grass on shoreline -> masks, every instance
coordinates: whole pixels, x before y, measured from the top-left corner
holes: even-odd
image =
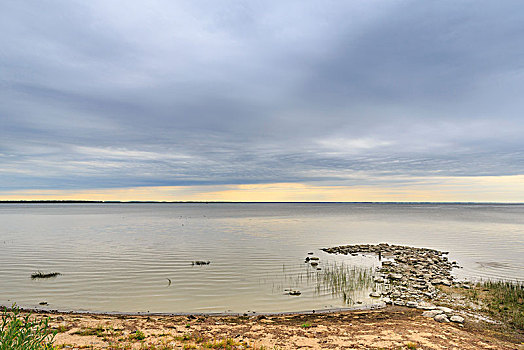
[[[31,317],[31,314],[22,315],[19,308],[14,305],[9,312],[5,307],[1,316],[0,327],[0,350],[53,350],[53,341],[56,333],[51,330],[48,324],[49,318],[38,320]]]
[[[482,304],[487,312],[493,317],[501,320],[506,324],[520,331],[524,331],[524,282],[498,281],[484,281],[478,283],[473,289],[469,290],[469,297],[478,301]]]

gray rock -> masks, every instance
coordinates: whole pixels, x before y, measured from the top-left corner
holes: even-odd
[[[439,314],[434,317],[434,320],[440,323],[448,323],[450,322],[446,315],[444,314]]]
[[[403,276],[401,275],[403,274],[389,274],[388,277],[389,279],[396,280],[401,280]]]
[[[443,311],[441,310],[430,310],[422,313],[422,316],[427,317],[433,318],[438,315],[443,313]]]
[[[417,307],[418,309],[427,310],[433,310],[437,307],[427,302],[423,301],[422,302],[421,301]]]
[[[453,322],[458,323],[462,323],[464,322],[464,318],[460,316],[456,315],[454,315],[450,317],[450,321]]]
[[[453,312],[453,310],[447,307],[444,307],[440,306],[436,308],[439,310],[441,310],[445,313],[448,314]]]
[[[408,301],[406,304],[407,307],[416,308],[418,305],[418,303],[414,301]]]
[[[368,295],[371,297],[378,298],[382,295],[380,293],[376,292],[372,292]]]

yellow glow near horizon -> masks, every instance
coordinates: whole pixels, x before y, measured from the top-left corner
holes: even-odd
[[[283,183],[230,185],[184,186],[137,187],[131,188],[76,190],[34,190],[6,191],[0,192],[0,200],[59,200],[146,201],[213,201],[286,202],[349,202],[360,201],[383,202],[506,202],[524,202],[524,174],[513,176],[453,177],[403,178],[404,185],[329,186],[304,183]]]

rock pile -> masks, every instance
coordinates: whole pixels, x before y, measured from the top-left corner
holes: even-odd
[[[361,254],[376,254],[382,263],[374,279],[376,290],[369,295],[373,297],[381,297],[385,303],[389,304],[412,307],[428,310],[438,322],[447,322],[451,321],[460,323],[464,322],[461,316],[451,316],[453,310],[446,308],[449,312],[439,309],[427,302],[436,298],[439,292],[436,286],[441,285],[449,286],[454,285],[460,285],[467,286],[467,282],[456,282],[451,274],[452,268],[460,268],[456,262],[450,262],[447,256],[448,252],[444,252],[432,249],[393,245],[384,243],[376,245],[348,245],[321,249],[327,253],[334,254],[356,255]]]

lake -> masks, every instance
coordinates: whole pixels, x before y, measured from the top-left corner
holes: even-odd
[[[320,258],[320,269],[336,266],[372,270],[378,263],[375,256],[350,256],[328,255],[319,249],[338,245],[383,242],[449,251],[450,260],[456,260],[463,268],[454,271],[458,277],[472,280],[494,278],[524,280],[524,205],[482,204],[393,204],[337,203],[126,203],[28,204],[0,204],[0,304],[54,309],[111,312],[163,312],[167,313],[192,312],[273,312],[315,310],[351,306],[343,298],[319,287],[318,277],[324,270],[318,270],[303,262],[310,252]],[[354,292],[350,300],[366,304],[375,303],[369,296],[369,287]],[[62,273],[59,277],[48,279],[31,279],[31,274],[38,271]],[[300,297],[286,294],[287,289],[300,290]],[[210,265],[192,265],[194,261],[209,261]],[[49,305],[39,306],[44,300]]]

